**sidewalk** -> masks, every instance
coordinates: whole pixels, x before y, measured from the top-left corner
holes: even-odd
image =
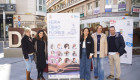
[[[0,58],[0,80],[26,80],[26,68],[25,63],[23,59],[24,58]],[[37,80],[37,72],[35,63],[33,61],[32,66],[31,78],[33,78],[35,80]],[[47,80],[47,73],[44,72],[44,76],[46,79]],[[1,56],[4,54],[2,53],[0,55]]]
[[[25,77],[26,73],[25,75],[26,72],[25,69],[25,64],[23,58],[3,58],[3,53],[0,53],[0,80],[26,80],[26,75]],[[126,64],[121,64],[121,80],[140,80],[140,55],[136,56],[133,56],[133,63],[132,65]],[[107,80],[106,78],[109,74],[109,65],[108,58],[105,58],[104,65],[105,75],[105,79],[103,80]],[[31,77],[35,80],[37,80],[37,72],[35,63],[33,61],[32,66],[33,66],[32,69]],[[97,79],[94,79],[93,70],[91,73],[91,80],[95,80]],[[47,73],[44,73],[44,76],[46,79],[47,80]]]

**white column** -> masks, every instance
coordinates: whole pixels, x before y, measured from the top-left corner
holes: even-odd
[[[37,0],[36,7],[37,7],[37,11],[39,11],[39,0]]]

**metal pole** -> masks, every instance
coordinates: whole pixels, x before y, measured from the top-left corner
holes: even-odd
[[[5,19],[5,11],[3,9],[3,28],[4,40],[4,45],[6,40],[5,31],[5,22],[6,24]]]
[[[139,29],[140,27],[140,11],[139,13]]]

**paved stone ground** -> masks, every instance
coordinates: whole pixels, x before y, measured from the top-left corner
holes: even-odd
[[[25,68],[25,64],[23,58],[3,58],[3,49],[1,43],[0,44],[0,80],[26,80],[25,71],[26,73]],[[140,55],[136,55],[134,56],[133,57],[133,63],[132,65],[126,64],[121,64],[121,80],[140,80]],[[108,58],[105,58],[104,62],[105,78],[109,75],[109,63]],[[36,67],[34,61],[32,64],[32,67],[33,65],[32,70],[31,76],[34,80],[38,80],[36,79],[37,77],[37,72]],[[95,79],[94,78],[94,74],[92,70],[91,75],[91,80],[97,80]],[[47,80],[47,73],[44,72],[44,76],[46,79]],[[76,79],[70,79],[73,80],[78,80]],[[64,79],[62,80],[66,80],[68,79]],[[106,80],[108,79],[103,79]]]
[[[3,53],[0,53],[0,58],[1,56],[0,61],[0,80],[24,80],[26,79],[25,74],[25,64],[23,60],[23,58],[3,58]],[[131,65],[125,64],[121,64],[121,80],[140,80],[140,56],[133,56],[133,64]],[[105,58],[104,66],[105,72],[105,76],[106,78],[109,74],[109,67],[108,58]],[[36,80],[37,72],[34,61],[32,64],[33,68],[32,66],[32,72],[31,77],[35,80]],[[95,80],[93,74],[95,73],[91,72],[91,80]],[[47,80],[47,73],[44,72],[44,76],[46,79]],[[104,80],[106,80],[105,78]]]

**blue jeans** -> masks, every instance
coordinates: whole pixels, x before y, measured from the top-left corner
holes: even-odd
[[[104,65],[103,67],[104,58],[100,58],[99,55],[100,54],[97,54],[97,58],[94,58],[94,76],[98,76],[98,80],[104,80]]]
[[[90,75],[91,63],[91,59],[88,59],[87,56],[86,52],[86,48],[82,48],[82,53],[80,61],[80,79],[90,80]]]
[[[28,57],[28,61],[27,61],[24,59],[26,66],[26,70],[30,72],[31,72],[31,70],[32,66],[31,66],[33,59],[33,55],[28,55],[29,59]]]

